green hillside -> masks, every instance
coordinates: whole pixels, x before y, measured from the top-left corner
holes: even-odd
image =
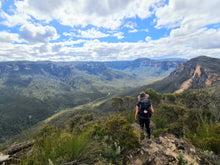
[[[126,97],[122,97],[123,102],[118,110],[112,104],[110,113],[102,113],[99,108],[100,101],[89,104],[73,109],[69,109],[45,121],[40,130],[34,133],[32,137],[34,141],[34,145],[31,150],[35,151],[27,157],[26,154],[22,154],[17,161],[23,164],[46,164],[49,162],[55,164],[61,164],[69,162],[76,162],[80,164],[84,163],[89,164],[104,164],[108,163],[117,164],[126,164],[128,160],[126,157],[132,153],[137,152],[142,145],[141,136],[140,132],[134,131],[131,125],[135,125],[134,112],[135,101],[134,103],[131,98],[130,102],[126,102]],[[168,133],[174,135],[178,138],[184,137],[194,145],[196,146],[197,159],[189,161],[191,163],[195,162],[202,164],[208,161],[212,164],[216,164],[218,160],[216,154],[220,153],[219,147],[220,145],[219,127],[220,115],[219,111],[220,103],[220,86],[202,90],[189,90],[179,94],[161,94],[147,88],[145,92],[150,94],[150,99],[154,106],[155,112],[151,120],[156,125],[153,129],[151,142],[155,141],[162,146],[160,137]],[[184,154],[187,154],[188,150],[185,145],[178,149]],[[172,160],[173,162],[177,163],[181,161],[180,157]],[[182,144],[174,140],[177,147]],[[131,103],[132,106],[129,109],[127,103]],[[212,155],[207,158],[206,152]],[[100,103],[107,101],[104,98]],[[145,161],[149,160],[147,156]],[[167,139],[171,141],[174,139]],[[80,112],[84,110],[84,113]],[[89,107],[92,109],[87,109]]]

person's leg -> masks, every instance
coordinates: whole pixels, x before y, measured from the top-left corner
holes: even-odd
[[[139,124],[142,130],[144,129],[144,120],[143,119],[139,117],[138,121],[139,119]]]
[[[146,119],[145,122],[146,131],[148,136],[148,139],[150,139],[151,135],[150,123],[150,119]]]
[[[139,117],[139,122],[141,130],[140,135],[140,139],[143,140],[145,138],[144,133],[144,120],[143,119]]]

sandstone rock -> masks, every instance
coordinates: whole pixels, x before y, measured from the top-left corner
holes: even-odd
[[[192,145],[187,143],[184,139],[178,138],[171,134],[167,134],[166,136],[161,136],[159,137],[159,141],[155,139],[150,140],[146,139],[142,140],[141,145],[141,151],[144,153],[137,152],[133,157],[128,160],[128,164],[138,164],[136,165],[143,164],[151,164],[162,165],[166,164],[171,165],[177,165],[178,161],[178,158],[181,152],[182,154],[183,152],[184,158],[186,161],[194,163],[194,165],[198,164],[197,160],[195,160],[199,157],[195,154],[195,149]]]
[[[10,160],[10,155],[6,155],[0,154],[0,163],[2,163],[6,161]]]

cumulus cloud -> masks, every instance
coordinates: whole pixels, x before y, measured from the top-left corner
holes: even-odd
[[[220,49],[220,30],[212,29],[203,28],[191,33],[184,32],[180,29],[178,29],[172,30],[170,37],[172,40],[174,45],[175,44],[181,44],[195,48],[208,49],[216,49],[216,48]]]
[[[115,0],[105,0],[101,1],[91,0],[61,0],[63,1],[57,0],[46,0],[42,3],[41,1],[37,0],[25,0],[23,1],[16,1],[15,6],[16,6],[15,13],[23,13],[27,16],[25,17],[30,16],[38,20],[42,20],[43,21],[48,22],[55,19],[63,25],[76,26],[78,25],[85,26],[89,24],[99,27],[103,27],[108,28],[115,29],[121,25],[124,18],[133,18],[137,16],[143,19],[148,17],[153,13],[148,9],[162,0],[119,0],[121,1]],[[11,21],[7,21],[11,23]]]
[[[150,35],[149,37],[148,35],[145,39],[145,41],[149,42],[151,39]]]
[[[51,41],[49,40],[54,40],[58,38],[58,35],[55,28],[50,26],[45,26],[29,24],[24,24],[20,29],[20,37],[27,41],[27,42],[32,43],[36,43],[43,42],[45,43]]]
[[[64,32],[63,35],[67,36],[71,36],[83,38],[101,38],[110,36],[109,34],[105,33],[103,33],[99,31],[94,28],[92,28],[84,31],[79,29],[77,32],[77,34],[74,32],[68,33]]]
[[[7,43],[21,42],[23,41],[19,39],[19,35],[16,33],[11,33],[4,31],[0,31],[0,43],[4,43],[2,42]]]
[[[29,20],[30,20],[30,16],[26,15],[26,14],[15,11],[13,15],[10,15],[3,11],[3,10],[1,11],[0,12],[0,18],[2,18],[1,24],[5,25],[9,27],[13,27],[17,25],[22,25],[28,22],[26,21]]]
[[[116,37],[118,38],[116,39],[123,39],[125,37],[123,35],[125,34],[122,32],[116,32],[118,33],[114,33],[113,36]]]
[[[210,1],[204,0],[169,0],[169,4],[164,6],[157,9],[155,15],[156,13],[157,21],[156,19],[157,25],[155,26],[159,28],[162,27],[166,27],[170,28],[179,26],[183,28],[194,29],[205,26],[210,24],[219,23],[220,21],[220,16],[219,18],[220,13],[219,6],[219,0],[214,0]]]
[[[14,59],[19,60],[62,60],[66,61],[75,60],[123,60],[134,59],[142,57],[154,58],[158,57],[178,57],[191,58],[200,55],[219,57],[220,51],[220,28],[215,28],[207,25],[220,24],[220,19],[219,0],[206,1],[204,0],[170,0],[167,5],[165,0],[105,0],[101,1],[89,0],[44,0],[44,4],[38,0],[24,0],[22,1],[15,1],[15,8],[10,10],[10,14],[0,10],[0,16],[4,21],[0,22],[9,27],[16,26],[20,31],[20,35],[4,31],[0,33],[0,60],[10,60]],[[134,18],[138,17],[142,19],[150,17],[153,12],[155,15],[155,28],[168,28],[170,33],[163,37],[155,40],[156,34],[154,34],[154,39],[151,35],[151,27],[143,27],[134,22],[129,22],[122,26],[126,18]],[[56,40],[59,36],[55,28],[51,26],[44,26],[53,20],[57,20],[61,24],[73,27],[72,32],[67,32],[63,33],[62,40],[51,42],[49,41]],[[126,31],[131,32],[137,32],[146,32],[146,39],[143,35],[142,41],[136,43],[128,42],[121,42],[126,40]],[[114,37],[120,40],[116,43],[101,42],[97,39],[104,37]],[[92,25],[90,29],[86,30],[81,30],[88,25]],[[72,40],[73,37],[84,38],[79,40]],[[32,24],[35,20],[43,24]],[[153,29],[153,33],[157,33],[157,29]],[[69,40],[65,40],[65,36],[69,36]]]
[[[137,23],[133,22],[128,22],[123,26],[127,28],[134,29],[137,25]]]
[[[174,57],[178,57],[191,58],[200,55],[204,55],[217,57],[220,53],[220,49],[208,49],[196,48],[189,46],[185,47],[179,40],[176,45],[175,42],[171,37],[168,37],[157,40],[150,40],[149,42],[145,42],[131,43],[127,42],[121,43],[115,43],[101,42],[97,39],[93,40],[88,40],[70,41],[55,43],[49,43],[45,44],[43,43],[31,45],[18,44],[14,45],[13,44],[5,43],[0,45],[0,58],[6,59],[6,53],[8,58],[14,59],[37,60],[50,60],[57,61],[61,60],[65,61],[78,60],[82,60],[86,61],[91,60],[122,60],[135,59],[143,57],[153,58],[160,57],[167,57],[171,58]],[[83,43],[82,47],[73,46],[79,43]]]
[[[220,49],[220,40],[219,38],[220,30],[212,28],[213,27],[206,28],[206,26],[220,23],[220,18],[219,1],[217,0],[208,1],[204,0],[169,0],[168,4],[158,8],[155,12],[156,18],[156,28],[170,28],[171,30],[170,36],[168,38],[169,42],[173,45],[185,45],[185,47],[191,47],[197,49]]]

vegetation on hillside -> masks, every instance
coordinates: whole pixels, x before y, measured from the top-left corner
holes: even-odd
[[[28,157],[24,156],[21,161],[22,164],[46,164],[50,162],[54,164],[61,164],[67,162],[74,162],[98,164],[104,164],[108,163],[117,164],[121,164],[125,163],[122,157],[130,151],[140,146],[140,134],[134,131],[130,124],[137,122],[134,120],[135,106],[135,98],[127,96],[123,98],[118,97],[112,98],[112,107],[114,114],[100,117],[98,117],[94,114],[79,114],[74,116],[63,124],[64,126],[62,129],[54,126],[46,126],[33,136],[35,143],[32,153]],[[168,93],[163,95],[151,89],[146,89],[146,93],[150,94],[150,98],[155,110],[152,119],[156,126],[152,133],[154,138],[156,138],[165,133],[171,133],[178,137],[184,137],[191,141],[196,147],[210,151],[216,154],[220,154],[220,127],[219,123],[220,119],[219,107],[220,89],[218,86],[207,90],[190,90],[180,94],[174,94]]]

